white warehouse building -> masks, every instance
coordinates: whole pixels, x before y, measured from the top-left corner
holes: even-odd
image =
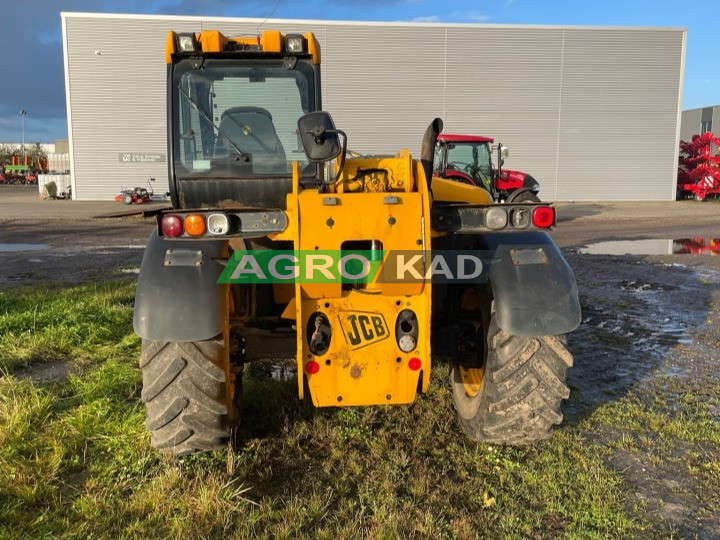
[[[144,186],[149,177],[156,177],[155,192],[167,191],[166,90],[165,42],[168,30],[187,32],[215,29],[229,35],[257,35],[259,27],[287,32],[314,32],[321,46],[323,107],[332,114],[337,126],[347,132],[349,149],[362,153],[392,153],[406,147],[418,158],[423,132],[434,116],[443,118],[446,132],[490,136],[512,149],[505,167],[530,172],[541,184],[540,197],[547,201],[675,200],[686,33],[684,28],[589,27],[268,20],[232,18],[61,13],[73,196],[85,200],[112,199],[122,187]]]

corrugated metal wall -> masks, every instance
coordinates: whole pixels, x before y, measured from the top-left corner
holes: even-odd
[[[344,23],[325,21],[267,21],[264,28],[315,32],[322,46],[324,107],[332,113],[338,126],[348,132],[350,148],[359,152],[388,153],[408,146],[417,155],[424,130],[435,115],[444,118],[446,132],[491,135],[512,149],[506,167],[529,171],[542,183],[541,197],[546,200],[671,200],[674,192],[685,31],[680,29],[586,28]],[[167,30],[186,31],[214,28],[229,34],[257,34],[259,21],[178,17],[140,17],[64,14],[68,101],[77,198],[100,199],[113,197],[122,186],[143,185],[149,175],[157,177],[156,191],[166,190],[166,163],[120,163],[118,153],[166,153],[164,44]]]
[[[711,131],[716,134],[720,132],[720,105],[688,110],[682,112],[682,118],[680,134],[680,139],[684,141],[691,141],[693,135],[698,135],[702,133],[702,125],[703,117],[711,121]]]

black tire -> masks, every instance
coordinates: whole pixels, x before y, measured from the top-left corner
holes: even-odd
[[[526,191],[521,193],[510,202],[514,203],[531,202],[537,203],[541,202],[538,196],[534,193],[530,191]]]
[[[226,447],[239,416],[233,404],[234,390],[230,375],[228,348],[225,337],[221,334],[212,339],[195,342],[161,342],[144,340],[140,362],[143,378],[142,400],[146,406],[146,426],[151,434],[151,445],[157,449],[177,455],[220,449]]]
[[[127,194],[127,193],[123,195],[122,202],[127,205],[131,205],[133,202],[133,198],[131,194]]]
[[[459,366],[451,364],[450,378],[454,403],[462,430],[473,440],[494,444],[526,445],[551,437],[551,427],[562,422],[561,401],[569,397],[569,389],[565,383],[567,369],[572,365],[572,356],[557,336],[529,337],[513,336],[501,330],[493,313],[490,320],[487,338],[487,358],[480,390],[473,398],[468,395],[461,379]]]

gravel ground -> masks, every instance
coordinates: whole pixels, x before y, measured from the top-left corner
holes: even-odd
[[[644,255],[645,244],[629,244],[638,247],[639,255],[583,255],[582,247],[602,241],[650,239],[720,238],[720,205],[718,201],[670,203],[558,203],[559,224],[552,234],[576,273],[583,309],[583,323],[568,339],[576,360],[569,377],[573,392],[566,410],[566,423],[578,423],[596,408],[630,393],[653,400],[661,389],[670,401],[689,391],[699,396],[717,387],[716,364],[720,335],[720,256],[681,254]],[[123,206],[115,202],[39,201],[34,188],[0,188],[0,289],[28,284],[97,281],[137,271],[148,235],[154,227],[154,220],[132,217],[117,219],[91,219],[95,216],[123,210]],[[720,512],[715,498],[708,496],[698,478],[684,473],[684,454],[698,449],[677,448],[678,459],[648,461],[652,448],[616,453],[609,463],[620,472],[627,486],[630,504],[640,503],[660,531],[673,531],[681,537],[720,538]],[[592,434],[611,441],[618,433]],[[706,455],[709,461],[720,461],[719,455]],[[666,389],[668,376],[674,382]]]

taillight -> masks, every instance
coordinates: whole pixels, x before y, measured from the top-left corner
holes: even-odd
[[[488,209],[485,215],[485,224],[487,228],[493,230],[497,230],[502,229],[506,227],[508,223],[508,215],[505,209],[500,207],[493,207]]]
[[[555,212],[554,208],[547,206],[541,206],[533,209],[532,219],[533,225],[539,228],[548,228],[552,227],[555,223]]]
[[[396,339],[400,350],[406,353],[413,351],[416,346],[419,333],[419,326],[416,314],[413,311],[405,309],[399,313],[396,322]]]
[[[312,361],[308,361],[305,366],[305,369],[308,374],[315,374],[319,372],[320,366],[318,362]]]
[[[229,220],[227,215],[218,213],[209,215],[207,219],[207,226],[208,232],[212,235],[222,235],[226,234],[229,230]]]
[[[184,221],[184,225],[185,231],[188,235],[193,236],[201,236],[205,233],[206,229],[205,221],[203,216],[199,214],[190,214],[185,217]]]
[[[410,370],[415,371],[419,370],[421,368],[422,364],[422,363],[420,359],[416,357],[412,357],[408,362],[408,366]]]
[[[168,237],[180,237],[183,233],[183,222],[180,216],[176,215],[164,215],[161,221],[161,230],[163,234]]]

